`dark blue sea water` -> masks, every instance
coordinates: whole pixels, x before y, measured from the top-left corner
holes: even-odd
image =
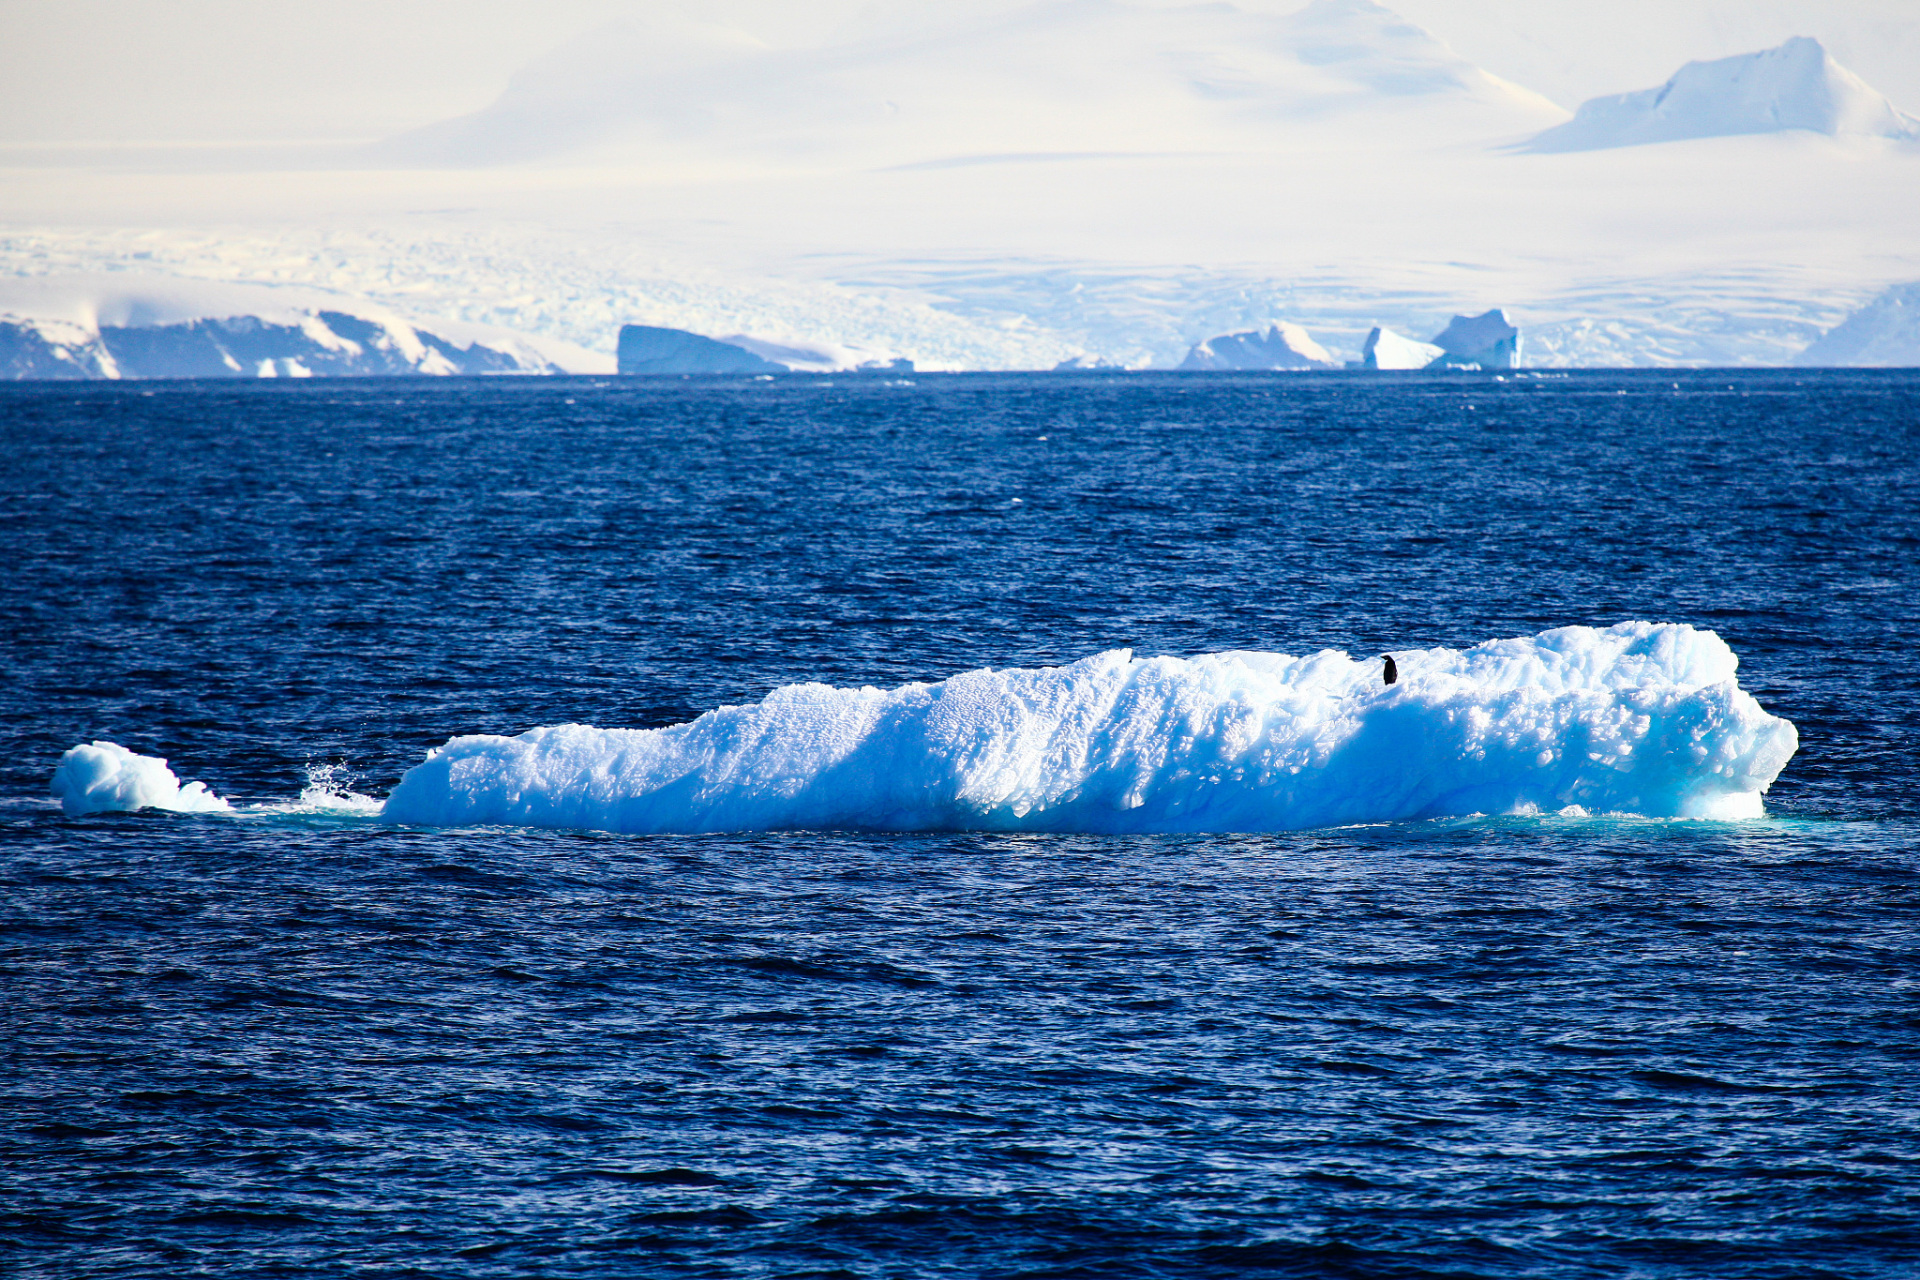
[[[1920,659],[1920,373],[1706,372],[1553,377],[1021,376],[631,383],[570,380],[0,387],[0,734],[0,1257],[16,1276],[1891,1277],[1920,1274]],[[241,803],[291,798],[314,766],[344,766],[373,795],[448,736],[563,722],[659,726],[799,680],[885,685],[978,667],[1060,663],[1124,644],[1146,653],[1451,645],[1630,617],[1712,626],[1743,656],[1742,683],[1803,740],[1758,823],[1492,817],[1263,836],[1099,837],[831,832],[691,837],[394,828],[328,817],[65,816],[43,797],[61,751],[97,737],[162,757]]]

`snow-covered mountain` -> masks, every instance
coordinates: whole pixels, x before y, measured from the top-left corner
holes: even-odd
[[[1527,144],[1530,150],[1548,152],[1594,150],[1684,139],[1803,130],[1830,136],[1859,136],[1909,140],[1920,139],[1920,122],[1895,108],[1886,98],[1838,62],[1816,40],[1798,36],[1777,47],[1745,55],[1687,64],[1659,88],[1592,99],[1581,105],[1571,121],[1542,132]]]
[[[1807,367],[1920,367],[1920,282],[1893,286],[1817,340],[1795,359],[1796,364]]]
[[[1174,153],[1291,145],[1346,122],[1348,138],[1374,133],[1455,138],[1520,136],[1565,118],[1563,108],[1471,65],[1434,36],[1369,0],[1316,0],[1297,12],[1278,14],[1228,3],[1153,4],[1127,0],[1043,0],[1014,8],[859,23],[823,48],[774,48],[727,27],[665,19],[604,27],[527,66],[482,112],[394,138],[381,151],[391,161],[459,165],[523,162],[588,151],[803,166],[831,161],[883,166],[1006,156]]]
[[[791,368],[836,369],[906,358],[922,370],[1177,366],[1197,343],[1291,319],[1338,360],[1356,361],[1373,326],[1419,337],[1500,302],[1527,321],[1528,365],[1784,365],[1892,280],[1920,278],[1920,225],[1913,198],[1920,147],[1875,139],[1843,145],[1802,128],[1689,144],[1539,154],[1514,147],[1569,116],[1476,70],[1474,24],[1500,21],[1501,0],[1406,0],[1448,43],[1364,0],[839,0],[829,22],[813,0],[792,0],[793,19],[769,25],[734,4],[705,6],[751,26],[753,34],[679,19],[586,39],[532,63],[486,111],[395,141],[382,168],[348,152],[194,154],[190,164],[18,158],[0,183],[0,271],[149,270],[320,287],[394,308],[560,337],[604,353],[627,322],[709,334]],[[1656,69],[1609,78],[1642,84],[1678,64],[1664,43]],[[666,15],[675,0],[620,0],[624,13]],[[1717,34],[1695,56],[1742,47]],[[1875,0],[1901,31],[1920,25]],[[1559,21],[1536,5],[1527,21]]]
[[[122,273],[85,273],[0,279],[0,379],[214,378],[612,372],[612,361],[567,343],[452,321],[415,322],[375,303],[320,291]]]

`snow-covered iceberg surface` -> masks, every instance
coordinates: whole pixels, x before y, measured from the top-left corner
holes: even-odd
[[[117,744],[104,740],[69,748],[53,774],[50,785],[51,793],[69,816],[150,808],[184,812],[226,812],[232,807],[198,781],[182,786],[164,759],[138,755]]]
[[[1118,649],[1057,669],[983,670],[888,691],[794,684],[753,705],[722,707],[688,723],[648,731],[553,725],[516,736],[456,737],[406,774],[381,811],[386,821],[438,825],[507,824],[636,832],[693,832],[762,829],[984,829],[1093,832],[1266,831],[1456,815],[1583,809],[1664,817],[1736,818],[1760,815],[1763,794],[1798,746],[1794,725],[1767,713],[1736,683],[1737,658],[1716,634],[1682,625],[1627,622],[1602,630],[1575,626],[1459,650],[1397,651],[1398,683],[1383,685],[1381,661],[1327,651],[1306,657],[1254,652],[1143,659]]]
[[[1920,367],[1920,281],[1890,288],[1821,337],[1795,358],[1794,364],[1806,367]]]
[[[1208,339],[1192,347],[1178,368],[1182,370],[1300,370],[1338,367],[1338,362],[1299,325],[1283,322],[1273,324],[1264,332],[1253,330],[1223,335]]]
[[[610,372],[605,358],[568,344],[491,327],[451,321],[413,321],[373,302],[314,290],[127,273],[80,273],[0,280],[0,379],[216,378]]]
[[[1537,152],[1583,151],[1695,138],[1802,130],[1833,136],[1851,135],[1906,140],[1920,139],[1920,122],[1895,108],[1885,97],[1837,61],[1814,39],[1797,36],[1772,49],[1710,61],[1687,63],[1661,87],[1589,100],[1578,108],[1574,119],[1536,135],[1525,148]]]

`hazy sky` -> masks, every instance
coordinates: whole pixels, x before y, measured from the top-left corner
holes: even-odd
[[[676,8],[662,0],[177,0],[162,4],[115,0],[0,0],[0,139],[10,143],[370,138],[478,109],[530,58],[604,22]],[[1814,35],[1906,111],[1920,113],[1920,3],[1904,0],[1398,0],[1388,6],[1429,29],[1481,66],[1572,106],[1589,96],[1658,84],[1683,61],[1749,51],[1797,34]],[[704,0],[686,10],[743,27],[770,43],[806,45],[885,21],[912,21],[912,15],[1010,8],[1031,0],[893,0]],[[1242,7],[1292,11],[1304,0],[1241,0]]]

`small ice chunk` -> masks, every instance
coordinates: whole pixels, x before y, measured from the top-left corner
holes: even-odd
[[[182,786],[165,759],[137,754],[113,742],[97,741],[68,749],[52,776],[50,790],[68,816],[155,808],[180,812],[228,812],[232,806],[197,780]]]

